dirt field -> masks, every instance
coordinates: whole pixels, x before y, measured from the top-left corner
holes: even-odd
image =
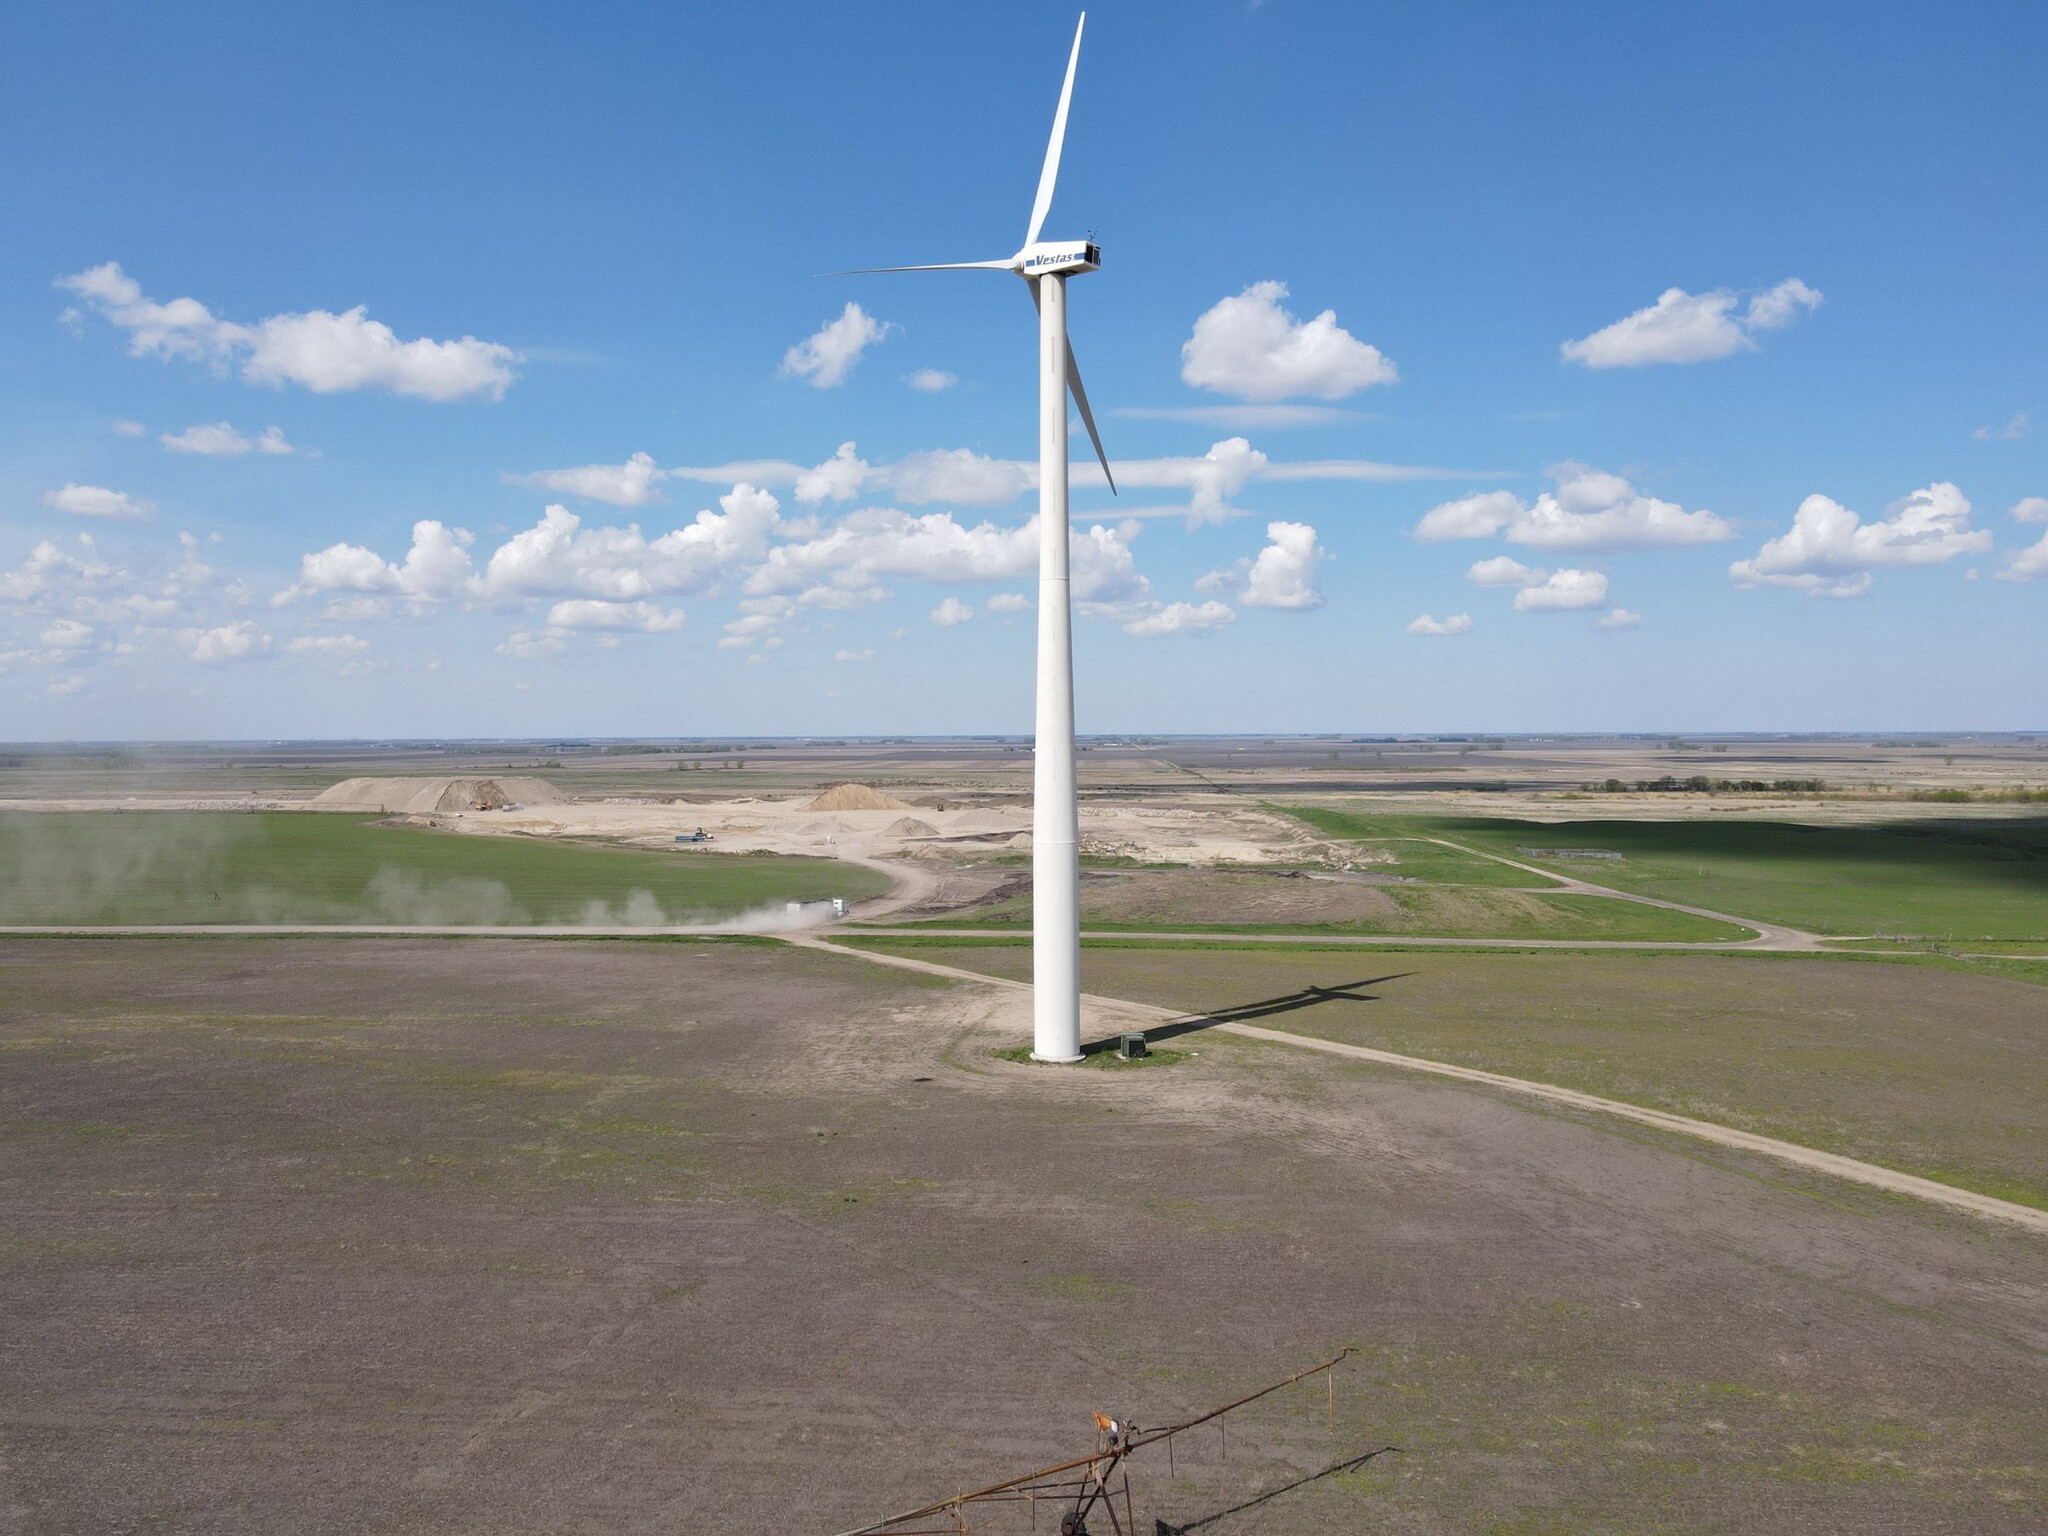
[[[1014,1001],[822,956],[751,944],[208,940],[0,942],[0,1531],[823,1532],[1090,1445],[1094,1407],[1161,1423],[1356,1342],[1331,1427],[1288,1401],[1175,1466],[1139,1469],[1144,1530],[1223,1532],[2028,1531],[2048,1520],[2048,1410],[2038,1390],[2048,1325],[2041,1242],[1748,1161],[1440,1085],[1206,1035],[1181,1064],[1067,1073],[995,1060],[1027,1027]]]

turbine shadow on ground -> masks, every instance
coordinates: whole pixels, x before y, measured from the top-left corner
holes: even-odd
[[[1383,985],[1417,973],[1397,973],[1330,986],[1308,985],[1297,991],[1266,999],[1191,1014],[1144,1032],[1149,1043],[1156,1044],[1223,1024],[1248,1022],[1335,1001],[1366,1002],[1377,1001],[1377,994],[1358,991],[1362,988]],[[1083,1044],[1083,1055],[1093,1055],[1118,1049],[1122,1033]]]
[[[1177,1525],[1162,1518],[1153,1519],[1153,1536],[1183,1536],[1259,1507],[1286,1494],[1330,1477],[1357,1470],[1376,1458],[1388,1453],[1400,1453],[1401,1447],[1387,1445],[1354,1456],[1265,1491],[1241,1503]]]

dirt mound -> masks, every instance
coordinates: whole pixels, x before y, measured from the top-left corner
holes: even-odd
[[[903,817],[892,823],[884,830],[885,835],[896,837],[928,837],[938,835],[937,829],[928,823],[914,817]]]
[[[869,786],[853,783],[843,783],[826,790],[801,808],[808,811],[914,810],[910,804]]]
[[[500,809],[509,804],[538,805],[563,803],[566,797],[547,780],[531,777],[478,777],[474,778],[351,778],[323,791],[310,802],[315,808],[413,814]]]

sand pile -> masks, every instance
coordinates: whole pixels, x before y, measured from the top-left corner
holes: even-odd
[[[902,817],[884,829],[886,835],[896,837],[927,837],[939,835],[937,828],[922,820],[912,817]]]
[[[866,785],[847,783],[834,786],[822,793],[801,808],[807,811],[909,810],[914,808],[906,802]]]
[[[548,781],[536,777],[418,778],[350,778],[320,793],[311,803],[315,808],[413,814],[500,809],[509,804],[539,805],[564,803],[566,797]]]

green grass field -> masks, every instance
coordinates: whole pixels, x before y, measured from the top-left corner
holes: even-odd
[[[2048,987],[1927,966],[1756,955],[1648,955],[1623,953],[1303,952],[1266,947],[1150,949],[1134,944],[1083,948],[1083,986],[1097,994],[1227,1017],[1570,1087],[1835,1152],[2048,1209],[2048,1140],[2040,1130],[2040,1106],[2048,1100]],[[1029,978],[1029,948],[872,939],[860,945],[1011,979]]]
[[[512,837],[453,834],[379,826],[368,818],[311,813],[93,812],[0,815],[0,924],[245,923],[294,922],[389,924],[659,923],[722,919],[759,906],[837,896],[856,899],[881,893],[887,879],[861,866],[820,859],[609,848]]]
[[[1597,884],[1746,917],[1760,918],[1822,933],[1955,939],[2030,940],[2048,938],[2048,819],[1896,822],[1867,826],[1821,826],[1739,820],[1537,822],[1492,818],[1359,815],[1323,809],[1289,807],[1287,811],[1328,837],[1401,851],[1404,838],[1439,837]],[[1590,848],[1620,853],[1620,860],[1559,860],[1521,849]]]
[[[1739,942],[1756,936],[1752,929],[1606,897],[1490,889],[1484,886],[1436,886],[1420,884],[1382,887],[1395,910],[1383,918],[1334,923],[1272,921],[1233,923],[1173,920],[1137,922],[1090,913],[1088,888],[1083,888],[1082,922],[1090,931],[1144,933],[1190,932],[1223,934],[1261,932],[1343,935],[1402,935],[1473,938],[1621,941],[1669,943]],[[941,916],[910,925],[1005,932],[1029,929],[1032,911],[1029,896],[1021,896],[956,917]]]

